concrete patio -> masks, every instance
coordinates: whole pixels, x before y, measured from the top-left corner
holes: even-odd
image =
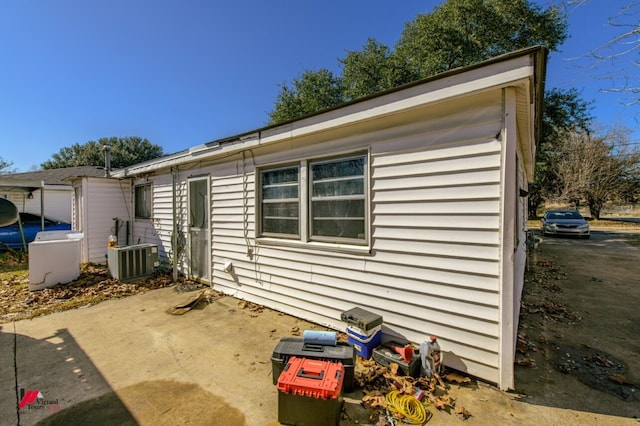
[[[194,293],[178,293],[171,287],[117,300],[106,301],[91,307],[0,325],[0,425],[62,424],[175,425],[278,425],[277,390],[272,381],[271,355],[280,338],[289,335],[296,329],[322,329],[316,325],[267,309],[243,309],[239,300],[226,296],[181,315],[168,315],[166,310],[184,301]],[[573,424],[594,419],[593,414],[531,405],[518,401],[516,395],[504,393],[489,385],[474,383],[462,386],[452,384],[448,393],[473,415],[465,424],[482,425],[508,424],[515,421],[519,424]],[[360,395],[357,391],[346,395],[341,425],[370,424],[368,411],[359,404]],[[430,405],[432,417],[428,424],[461,424],[462,420],[452,412],[438,411]],[[18,409],[17,404],[22,399],[21,390],[35,398],[39,391],[45,403],[35,401]],[[600,424],[618,424],[635,420],[597,415]]]

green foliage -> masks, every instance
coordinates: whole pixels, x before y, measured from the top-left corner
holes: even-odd
[[[343,67],[341,77],[345,99],[350,100],[356,99],[389,89],[417,79],[416,75],[412,74],[403,58],[395,54],[385,45],[378,42],[370,37],[361,51],[348,51],[346,57],[339,60]]]
[[[277,123],[300,117],[309,114],[337,105],[343,101],[342,88],[341,82],[329,69],[321,69],[317,71],[306,71],[301,75],[293,80],[292,86],[283,84],[274,109],[270,114],[270,123]]]
[[[576,131],[581,132],[588,132],[591,127],[593,119],[589,112],[591,104],[581,99],[579,92],[575,89],[564,90],[556,89],[550,89],[545,94],[543,117],[542,140],[543,144],[555,145],[562,136],[567,133]]]
[[[124,167],[159,157],[163,155],[162,147],[152,144],[146,139],[134,136],[121,138],[115,137],[105,138],[101,138],[97,141],[90,141],[84,144],[75,144],[69,147],[62,148],[58,153],[53,154],[52,159],[45,162],[41,165],[43,169],[49,169],[79,166],[104,166],[104,147],[108,145],[111,146],[111,167],[115,169]]]
[[[293,119],[334,106],[342,102],[363,97],[450,69],[468,65],[519,49],[541,44],[554,51],[566,38],[567,25],[565,18],[556,7],[542,8],[526,0],[449,0],[436,7],[431,14],[420,14],[411,22],[407,23],[394,50],[370,38],[360,51],[348,51],[345,57],[339,61],[342,66],[341,76],[336,77],[329,70],[307,71],[293,81],[292,86],[283,84],[273,110],[269,115],[270,123],[277,123]]]
[[[0,157],[0,175],[2,174],[15,173],[15,169],[11,166],[13,166],[13,162],[8,160],[5,160],[1,155]]]
[[[431,14],[420,14],[411,22],[407,24],[396,46],[396,53],[406,59],[414,73],[421,77],[425,77],[441,72],[479,62],[509,52],[536,45],[543,45],[554,51],[566,38],[566,19],[555,6],[545,9],[525,0],[449,0],[436,7]]]

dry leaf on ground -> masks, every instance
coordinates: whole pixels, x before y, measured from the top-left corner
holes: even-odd
[[[443,376],[446,381],[460,384],[464,383],[468,383],[472,381],[469,377],[463,376],[457,373],[453,372],[454,373],[450,373]]]

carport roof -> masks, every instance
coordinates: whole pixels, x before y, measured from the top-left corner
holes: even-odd
[[[0,175],[0,192],[23,192],[28,193],[47,185],[52,185],[69,186],[72,184],[66,179],[74,177],[101,177],[105,175],[104,168],[96,166],[79,166],[77,167],[62,168],[10,174]]]

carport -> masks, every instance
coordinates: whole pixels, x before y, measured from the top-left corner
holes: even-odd
[[[72,207],[73,187],[70,179],[80,177],[96,177],[105,175],[104,168],[99,166],[76,166],[70,167],[0,175],[0,197],[6,198],[17,206],[20,212],[28,212],[52,219],[71,223],[73,214]],[[41,228],[43,231],[45,220],[41,219]]]
[[[14,178],[0,177],[0,192],[5,198],[7,193],[16,193],[23,194],[24,197],[33,197],[33,192],[40,189],[40,206],[41,230],[44,230],[44,192],[45,182],[43,181],[18,179]],[[18,215],[18,220],[20,231],[22,235],[23,248],[26,252],[27,246],[20,218]]]

